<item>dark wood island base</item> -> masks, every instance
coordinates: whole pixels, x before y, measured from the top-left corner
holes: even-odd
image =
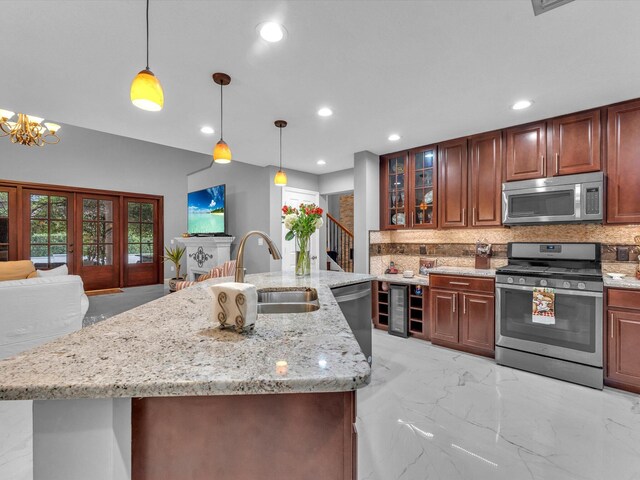
[[[357,478],[356,391],[328,393],[280,394],[192,397],[157,397],[132,399],[132,480],[280,480],[285,479],[308,480],[344,480]]]

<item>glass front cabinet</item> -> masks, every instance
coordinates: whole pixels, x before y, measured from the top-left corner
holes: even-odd
[[[382,156],[381,161],[381,221],[380,228],[384,230],[411,228],[436,228],[437,222],[437,209],[435,203],[437,197],[436,186],[437,180],[436,157],[437,149],[435,145]]]

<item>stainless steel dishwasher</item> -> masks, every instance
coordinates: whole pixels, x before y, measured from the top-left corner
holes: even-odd
[[[371,304],[371,286],[370,282],[364,282],[341,287],[332,288],[332,292],[346,319],[363,353],[371,365],[372,362],[372,327]]]

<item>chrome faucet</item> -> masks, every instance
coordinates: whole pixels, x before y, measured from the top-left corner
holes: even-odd
[[[245,244],[248,238],[254,235],[258,235],[263,238],[266,242],[273,259],[278,260],[282,258],[278,247],[274,244],[272,239],[265,233],[261,231],[250,231],[244,235],[240,242],[237,255],[236,262],[235,282],[244,283],[244,278],[245,274],[243,265],[244,261],[244,256]]]

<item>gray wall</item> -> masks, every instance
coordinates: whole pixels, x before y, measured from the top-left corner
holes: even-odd
[[[379,230],[379,157],[368,150],[354,154],[354,271],[358,273],[369,273],[369,230]]]
[[[60,133],[61,143],[38,148],[11,144],[7,138],[0,139],[0,179],[150,194],[164,196],[164,239],[167,246],[173,237],[178,236],[187,229],[187,174],[211,163],[210,156],[73,126],[64,125]],[[167,264],[164,277],[173,276]]]
[[[319,185],[320,193],[324,195],[329,194],[333,194],[354,190],[354,169],[347,169],[322,175],[319,178]]]
[[[235,237],[231,250],[231,258],[235,258],[238,245],[243,235],[251,230],[261,230],[268,233],[270,229],[269,192],[269,182],[267,169],[235,161],[224,165],[214,164],[209,167],[188,176],[188,192],[199,190],[220,184],[226,184],[226,198],[227,232]],[[266,246],[258,246],[257,236],[247,244],[244,264],[248,273],[252,273],[269,271],[269,256]]]

